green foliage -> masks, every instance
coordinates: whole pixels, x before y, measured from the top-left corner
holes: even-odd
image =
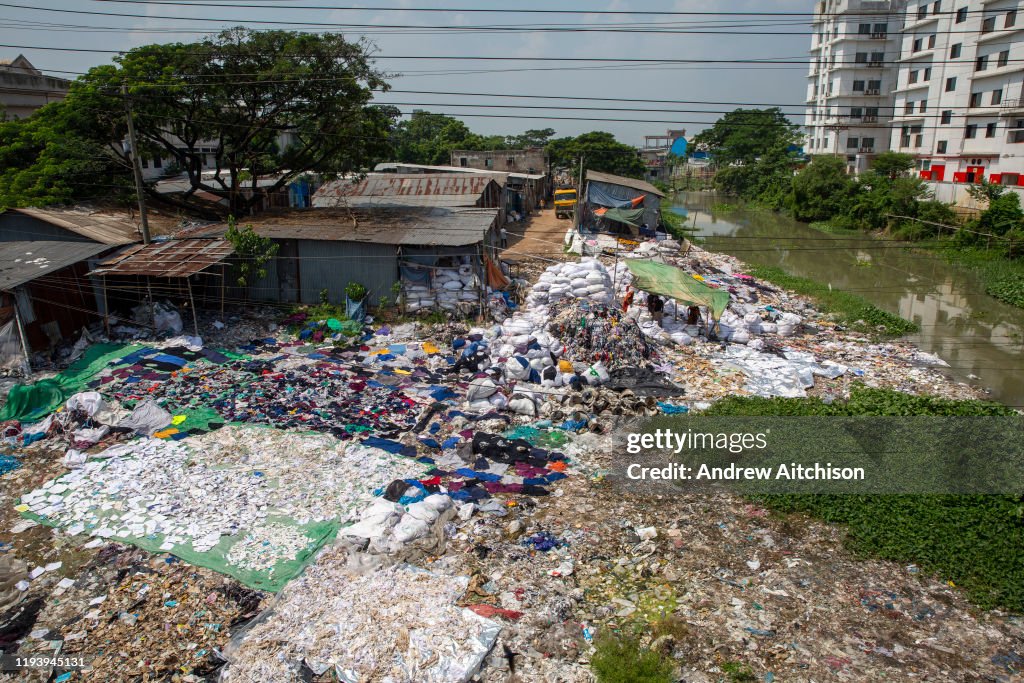
[[[1014,496],[888,495],[772,495],[759,500],[780,511],[808,513],[830,522],[847,525],[847,544],[858,553],[904,563],[914,563],[960,585],[977,604],[984,608],[1003,607],[1016,611],[1024,610],[1024,528],[1020,498]],[[819,399],[770,399],[755,397],[733,397],[714,404],[706,414],[725,416],[767,415],[916,416],[1013,416],[1011,408],[995,403],[979,401],[956,401],[859,386],[853,388],[849,400],[825,404]]]
[[[1007,188],[999,184],[994,184],[983,178],[980,182],[968,185],[966,189],[968,195],[978,201],[990,202],[1002,196],[1009,191]]]
[[[665,229],[669,234],[678,239],[687,239],[690,234],[685,224],[685,219],[680,215],[672,211],[663,211],[661,215],[661,221]]]
[[[398,114],[397,109],[372,105],[373,92],[388,88],[384,75],[371,67],[367,44],[347,42],[341,34],[249,30],[237,27],[193,43],[174,43],[140,46],[114,58],[114,63],[92,68],[73,85],[67,101],[103,139],[119,141],[126,137],[126,118],[121,86],[126,83],[135,116],[140,152],[148,156],[159,154],[185,171],[190,187],[184,199],[201,190],[228,198],[232,212],[241,215],[268,195],[283,188],[291,179],[308,172],[336,174],[361,170],[369,160],[380,156],[386,147],[382,141]],[[219,152],[213,157],[219,174],[203,177],[203,151],[209,140],[219,141]],[[270,175],[280,176],[270,187],[255,187],[255,177]],[[241,175],[244,169],[254,180],[243,183]],[[125,163],[129,156],[117,150]]]
[[[366,297],[367,293],[366,287],[360,283],[353,281],[351,281],[346,284],[345,290],[346,296],[351,300],[356,302],[361,301]]]
[[[827,220],[844,212],[857,187],[855,181],[847,174],[845,160],[834,156],[815,156],[810,163],[792,179],[793,192],[791,206],[794,217],[798,220],[804,221]]]
[[[812,298],[822,311],[832,314],[837,321],[853,329],[864,333],[891,336],[902,336],[918,330],[915,323],[878,308],[862,297],[841,290],[831,289],[826,285],[809,279],[791,275],[776,267],[754,267],[747,272],[755,277],[769,281],[778,286]]]
[[[592,131],[581,135],[575,138],[569,137],[555,139],[548,144],[547,149],[552,165],[557,168],[570,168],[573,177],[579,177],[579,158],[584,157],[585,170],[591,170],[629,177],[643,178],[645,168],[636,151],[632,146],[618,142],[610,132]]]
[[[1019,195],[1010,192],[991,199],[989,206],[980,216],[977,225],[978,231],[1002,236],[1012,230],[1019,229],[1024,221],[1024,212],[1021,208]]]
[[[265,264],[276,255],[280,246],[269,238],[258,235],[250,224],[243,229],[239,229],[233,215],[228,218],[228,229],[225,235],[225,239],[232,244],[238,260],[234,263],[233,268],[237,284],[242,287],[247,287],[266,276],[267,272]]]
[[[673,664],[658,653],[644,649],[637,639],[626,636],[609,635],[599,635],[595,642],[596,651],[591,659],[591,665],[598,683],[673,683],[675,679]]]
[[[409,119],[399,122],[392,131],[391,136],[395,157],[402,162],[432,165],[447,165],[451,163],[451,152],[456,149],[480,149],[483,144],[482,138],[474,134],[465,123],[450,116],[423,111],[415,111]]]
[[[707,148],[723,168],[735,163],[750,164],[767,154],[799,143],[798,127],[790,122],[779,108],[764,109],[738,109],[723,116],[711,127],[696,135],[692,141],[693,148]]]
[[[890,151],[886,151],[879,154],[873,159],[870,166],[870,170],[878,175],[892,179],[905,176],[915,167],[916,161],[913,155],[894,152]]]
[[[315,306],[297,308],[294,312],[302,311],[306,313],[309,320],[318,321],[333,318],[342,321],[346,320],[347,316],[342,306],[323,301]]]
[[[322,306],[329,303],[329,291],[326,287],[319,292],[319,302]]]
[[[1009,260],[996,251],[979,248],[957,246],[944,250],[943,254],[950,262],[967,267],[975,271],[983,282],[986,293],[1007,303],[1024,309],[1024,263],[1020,260]]]
[[[89,116],[78,109],[73,96],[64,101],[48,105],[28,118],[0,122],[0,207],[43,206],[103,198],[127,203],[134,197],[134,186],[130,168],[118,161],[110,147],[110,139],[91,125]]]
[[[752,669],[747,665],[740,662],[730,661],[722,664],[722,670],[728,677],[729,683],[754,683],[758,680]]]

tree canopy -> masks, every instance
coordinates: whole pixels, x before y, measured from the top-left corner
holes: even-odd
[[[341,173],[359,170],[386,147],[386,134],[398,112],[392,108],[370,105],[374,90],[387,90],[383,74],[372,68],[366,44],[348,42],[341,35],[277,31],[256,32],[237,27],[197,43],[177,43],[142,46],[115,58],[115,64],[95,67],[73,84],[67,103],[77,111],[91,113],[97,133],[116,143],[126,138],[125,104],[120,88],[126,84],[136,123],[140,154],[169,158],[188,178],[187,198],[201,189],[227,198],[234,213],[244,213],[264,195],[278,190],[305,172]],[[212,154],[215,167],[212,177],[203,174],[204,154]],[[127,163],[129,153],[119,144],[113,144],[109,151]],[[259,187],[258,178],[267,174],[278,179],[268,187]]]
[[[578,161],[583,157],[585,169],[599,171],[628,177],[643,178],[645,168],[635,147],[617,141],[613,134],[601,131],[593,131],[574,137],[565,137],[552,140],[547,147],[551,163],[555,168],[571,168],[574,175],[579,173]]]
[[[751,164],[769,152],[785,151],[800,142],[799,128],[787,119],[779,108],[764,109],[738,109],[723,116],[711,127],[694,136],[693,146],[707,149],[717,160],[721,167],[737,163]]]

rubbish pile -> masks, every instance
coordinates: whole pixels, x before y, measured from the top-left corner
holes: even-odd
[[[455,268],[434,268],[410,263],[401,267],[402,281],[401,285],[405,308],[410,313],[439,309],[452,312],[467,308],[467,312],[478,306],[481,299],[482,284],[479,276],[472,265],[467,263]]]

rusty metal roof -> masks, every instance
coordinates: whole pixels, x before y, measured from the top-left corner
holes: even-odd
[[[8,290],[89,258],[109,249],[109,245],[85,242],[51,241],[28,241],[0,242],[0,289]]]
[[[146,245],[135,245],[102,262],[89,275],[140,275],[175,278],[189,277],[221,262],[235,252],[232,245],[224,239],[187,239],[156,242]]]
[[[12,208],[8,210],[32,217],[50,224],[70,231],[87,238],[108,245],[120,245],[132,243],[139,239],[139,230],[135,222],[107,214],[102,214],[79,209],[43,209],[27,208]]]
[[[361,179],[342,179],[328,182],[313,195],[313,206],[318,208],[351,207],[365,208],[382,207],[475,207],[492,185],[495,193],[500,192],[501,186],[490,176],[451,173],[447,174],[373,174]]]
[[[586,174],[586,180],[628,187],[643,192],[655,195],[663,199],[666,195],[654,186],[641,180],[614,175],[591,170],[588,170]]]
[[[273,214],[260,214],[242,225],[251,225],[258,234],[275,239],[295,239],[426,246],[464,246],[480,243],[495,223],[498,215],[498,209],[460,208],[407,208],[384,207],[369,209],[331,209],[317,208]],[[226,223],[189,232],[190,236],[222,236],[227,230]]]

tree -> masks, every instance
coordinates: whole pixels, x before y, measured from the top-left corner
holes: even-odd
[[[847,174],[845,161],[839,157],[829,156],[815,156],[809,164],[793,178],[791,205],[794,217],[798,220],[811,222],[830,219],[846,210],[850,199],[856,190],[857,186],[853,179]]]
[[[66,102],[58,102],[46,106],[29,118],[0,122],[0,208],[19,206],[63,204],[92,199],[123,200],[134,190],[130,167],[108,153],[109,142],[90,125],[90,117],[85,117]]]
[[[255,232],[251,224],[240,230],[233,216],[228,217],[228,229],[225,234],[225,238],[232,246],[238,259],[233,268],[237,284],[242,287],[248,287],[267,276],[266,263],[276,255],[280,246],[269,238],[261,236]]]
[[[458,149],[480,149],[484,139],[474,134],[464,122],[450,116],[420,110],[414,112],[409,119],[398,122],[391,134],[392,145],[396,159],[401,162],[434,165],[447,165],[451,163],[451,151]]]
[[[1012,192],[1008,192],[991,200],[988,207],[980,216],[977,223],[977,228],[979,232],[1003,235],[1012,230],[1019,230],[1024,222],[1024,212],[1021,208],[1019,195]]]
[[[769,151],[788,150],[799,143],[798,127],[790,122],[779,108],[764,109],[738,109],[723,116],[711,127],[696,135],[692,141],[694,146],[707,149],[716,159],[721,167],[733,164],[751,164]]]
[[[119,142],[126,138],[126,118],[121,86],[126,84],[135,118],[141,154],[173,159],[173,164],[184,171],[190,184],[184,199],[201,190],[228,198],[232,213],[245,213],[265,195],[281,190],[295,177],[308,172],[335,174],[361,170],[368,160],[381,155],[386,135],[398,113],[394,108],[370,105],[374,90],[387,90],[384,75],[371,67],[367,44],[347,42],[341,35],[275,31],[257,32],[238,27],[199,42],[142,46],[115,58],[115,64],[95,67],[74,83],[66,101],[79,112],[91,112],[97,133],[114,142],[109,151],[125,162],[130,158]],[[203,175],[204,159],[213,148],[214,176]],[[259,177],[267,175],[277,178],[269,187],[259,187]]]
[[[871,162],[869,169],[878,175],[892,179],[907,175],[915,166],[916,162],[913,155],[894,152],[890,151],[879,153]]]
[[[575,178],[579,173],[579,159],[583,157],[585,169],[598,171],[628,177],[643,178],[645,167],[634,147],[617,141],[611,133],[596,131],[583,134],[575,138],[567,137],[553,140],[548,144],[547,149],[552,165],[557,168],[570,168]]]
[[[556,133],[555,129],[549,128],[543,129],[530,129],[519,135],[508,136],[504,139],[507,147],[512,149],[541,148],[547,146]]]
[[[979,183],[970,185],[966,188],[968,195],[977,201],[982,201],[989,203],[1003,195],[1008,191],[1006,187],[999,184],[992,183],[983,178]]]

